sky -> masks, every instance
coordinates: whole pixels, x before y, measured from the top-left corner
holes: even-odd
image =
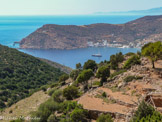
[[[162,7],[162,0],[0,0],[0,15],[76,15],[83,14],[81,15],[91,14],[97,12],[108,12],[121,11],[138,10],[142,10],[159,7]]]

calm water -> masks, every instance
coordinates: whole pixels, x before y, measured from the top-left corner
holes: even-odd
[[[34,56],[47,59],[53,61],[57,62],[66,66],[73,68],[75,68],[75,64],[80,62],[82,64],[89,59],[95,60],[98,63],[105,60],[109,60],[109,57],[113,54],[120,52],[123,52],[123,54],[130,52],[136,52],[140,49],[131,48],[127,48],[123,49],[124,48],[119,48],[101,47],[95,48],[85,48],[81,49],[67,50],[35,50],[31,49],[19,50],[21,51]],[[98,53],[102,54],[102,57],[93,57],[90,55]]]
[[[40,27],[45,24],[50,24],[71,25],[84,25],[98,23],[122,24],[127,22],[142,17],[140,16],[16,16],[8,16],[0,16],[0,44],[15,48],[19,46],[13,46],[13,42],[18,41],[30,34]],[[30,54],[34,56],[48,59],[65,65],[74,68],[76,63],[80,62],[82,63],[89,59],[93,59],[97,62],[99,62],[103,60],[108,59],[111,54],[115,54],[117,52],[122,51],[123,53],[130,52],[135,52],[138,50],[136,49],[128,49],[108,48],[89,48],[85,49],[67,50],[20,50],[26,53]],[[90,55],[94,53],[100,53],[104,56],[101,58],[94,58]]]

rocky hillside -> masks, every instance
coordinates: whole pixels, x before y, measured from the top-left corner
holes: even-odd
[[[130,42],[135,42],[133,43],[148,41],[158,41],[162,39],[162,15],[158,16],[146,16],[142,18],[129,22],[125,24],[95,24],[79,26],[71,25],[59,25],[49,24],[45,25],[34,32],[32,33],[28,36],[20,41],[20,47],[23,48],[44,49],[66,49],[83,48],[88,46],[86,43],[90,41],[95,42],[99,42],[102,40],[106,40],[109,42],[117,41],[118,43],[127,44]]]

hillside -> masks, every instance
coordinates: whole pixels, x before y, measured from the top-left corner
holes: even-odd
[[[162,77],[162,44],[159,40],[159,42],[151,43],[144,46],[141,50],[141,52],[135,53],[128,53],[124,55],[120,52],[114,55],[110,56],[110,60],[98,63],[98,65],[94,60],[89,60],[82,65],[77,65],[77,69],[73,70],[69,75],[63,75],[59,78],[59,82],[48,86],[44,89],[23,100],[4,110],[1,114],[8,117],[14,117],[18,118],[22,115],[22,120],[16,120],[22,122],[26,121],[43,122],[96,122],[104,122],[105,118],[109,122],[130,122],[145,121],[149,120],[150,122],[154,121],[161,122],[162,120]],[[155,54],[147,53],[145,53],[151,51]],[[6,122],[4,118],[1,118],[2,121]],[[30,120],[33,118],[37,118],[37,120]],[[38,99],[40,95],[42,100]],[[24,103],[28,100],[28,104]],[[148,56],[150,59],[149,61]]]
[[[55,68],[40,60],[32,56],[22,53],[15,49],[9,48],[5,46],[0,45],[0,93],[0,109],[10,106],[14,103],[28,96],[29,96],[36,91],[42,86],[44,85],[51,84],[57,81],[60,75],[65,74],[59,69]]]
[[[45,25],[34,32],[32,33],[28,36],[20,41],[20,48],[24,48],[43,49],[67,49],[84,48],[88,46],[87,42],[92,42],[94,43],[103,41],[101,40],[106,40],[112,44],[114,40],[118,43],[124,44],[128,44],[132,42],[136,44],[139,42],[152,41],[158,41],[162,39],[162,15],[158,15],[160,16],[146,16],[142,18],[123,24],[118,25],[116,24],[103,24],[103,23],[87,25],[80,26],[70,25],[59,25],[49,24]]]
[[[68,67],[57,63],[49,60],[40,58],[40,60],[42,60],[44,62],[48,63],[49,65],[59,69],[63,72],[68,73],[66,74],[71,74],[69,73],[73,70],[72,69]]]

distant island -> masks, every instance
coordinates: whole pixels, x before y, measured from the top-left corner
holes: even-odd
[[[157,41],[162,40],[162,15],[158,15],[160,16],[146,16],[130,22],[123,24],[106,24],[102,23],[87,25],[80,26],[72,25],[61,25],[49,24],[45,25],[34,32],[32,33],[28,36],[20,41],[20,48],[27,49],[70,49],[83,48],[97,46],[104,46],[119,47],[123,48],[128,47],[141,47],[145,44],[149,42],[153,42]]]
[[[97,12],[93,14],[98,15],[162,15],[162,7],[158,7],[160,8],[154,8],[146,10],[140,10],[128,11],[124,11],[110,12]]]

